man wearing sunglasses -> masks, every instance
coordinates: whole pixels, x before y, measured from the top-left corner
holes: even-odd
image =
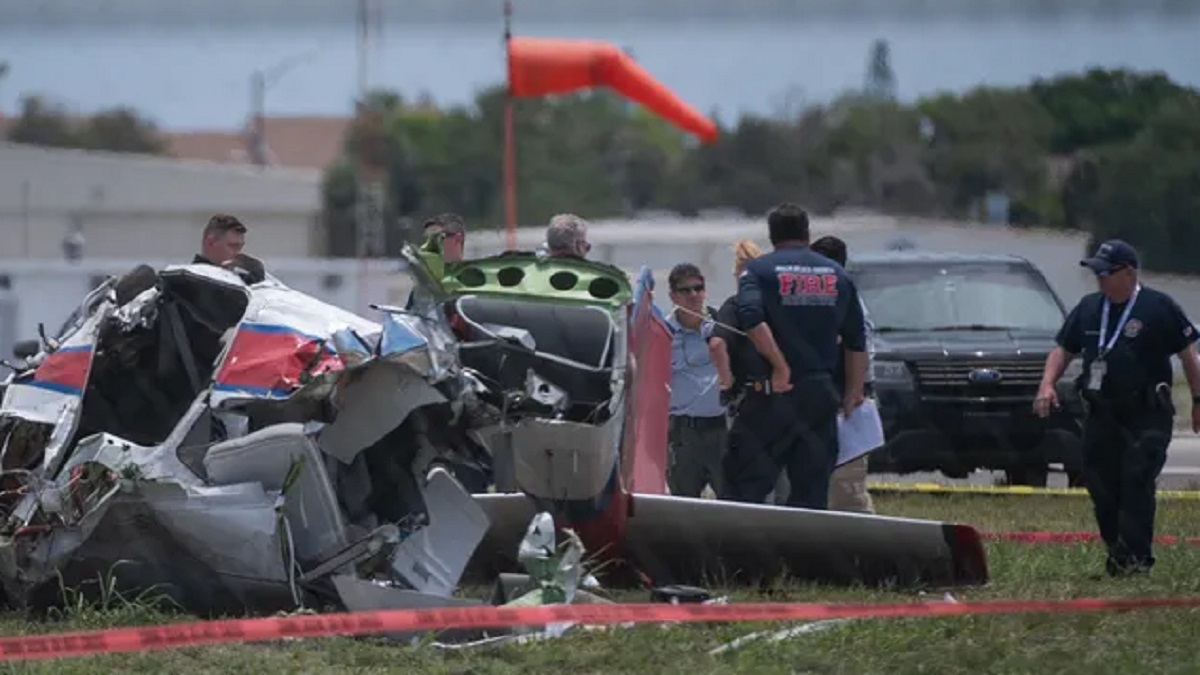
[[[465,236],[465,223],[462,217],[454,213],[444,213],[432,217],[423,224],[424,235],[427,243],[431,237],[441,237],[441,249],[443,259],[448,262],[459,262],[464,258]]]
[[[1094,507],[1095,517],[1107,549],[1106,571],[1111,577],[1148,572],[1155,562],[1152,551],[1156,502],[1156,480],[1164,465],[1174,426],[1171,355],[1179,356],[1193,397],[1190,414],[1192,430],[1200,432],[1200,372],[1195,345],[1197,331],[1176,302],[1167,294],[1139,283],[1139,257],[1134,247],[1116,238],[1100,244],[1094,255],[1080,262],[1096,274],[1099,291],[1084,296],[1068,316],[1056,337],[1057,345],[1048,357],[1033,409],[1044,418],[1059,404],[1055,385],[1074,356],[1082,354],[1082,373],[1076,382],[1085,403],[1082,455],[1083,478]]]
[[[440,250],[443,259],[447,262],[458,262],[463,260],[465,244],[465,221],[458,213],[446,212],[431,217],[423,223],[424,247],[434,250]],[[493,476],[471,465],[452,462],[444,462],[438,461],[470,492],[474,494],[486,492]],[[413,309],[414,295],[410,294],[405,309]]]
[[[727,436],[727,421],[718,383],[718,369],[714,359],[724,356],[715,354],[716,343],[713,337],[715,311],[706,305],[705,280],[697,265],[683,262],[675,266],[668,275],[669,293],[674,308],[666,320],[672,331],[672,365],[670,387],[669,451],[667,479],[672,496],[699,497],[708,484],[719,497],[724,491],[722,465]]]

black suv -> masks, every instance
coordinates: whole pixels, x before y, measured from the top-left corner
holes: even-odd
[[[1031,411],[1047,355],[1054,345],[1054,337],[1065,318],[1064,307],[1039,270],[1026,259],[1008,255],[965,255],[942,253],[896,251],[855,257],[848,265],[874,326],[875,357],[873,371],[887,445],[870,455],[870,471],[900,472],[935,471],[960,479],[976,469],[1005,470],[1008,484],[1045,486],[1050,463],[1062,463],[1073,485],[1079,484],[1080,446],[1082,407],[1074,385],[1080,363],[1076,359],[1057,386],[1062,408],[1048,419],[1040,419]]]

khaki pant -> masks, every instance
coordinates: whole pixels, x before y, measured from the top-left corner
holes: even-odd
[[[828,510],[874,514],[873,501],[866,486],[868,459],[865,455],[834,470],[831,476],[828,504]],[[781,472],[773,496],[769,496],[767,502],[776,505],[785,505],[789,489],[786,472]]]
[[[831,478],[828,505],[829,510],[857,512],[874,514],[873,502],[866,486],[868,463],[868,457],[864,455],[835,469]]]

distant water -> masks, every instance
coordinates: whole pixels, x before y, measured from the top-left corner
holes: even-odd
[[[730,120],[743,113],[773,114],[814,101],[828,101],[842,91],[861,86],[870,44],[879,37],[889,40],[900,94],[905,100],[942,90],[963,90],[979,84],[1007,85],[1028,83],[1032,78],[1103,65],[1163,71],[1177,81],[1200,86],[1200,20],[1166,19],[1152,14],[1143,17],[1036,19],[1016,17],[982,20],[965,17],[922,23],[891,17],[854,21],[736,22],[707,20],[690,22],[522,23],[519,32],[531,35],[605,39],[631,49],[642,65],[698,108]],[[82,111],[117,105],[133,105],[171,128],[231,127],[243,123],[249,107],[251,73],[300,54],[313,54],[287,73],[267,92],[267,110],[279,114],[345,114],[356,91],[356,38],[352,24],[277,28],[249,27],[0,27],[0,58],[9,60],[12,72],[0,82],[0,108],[12,112],[21,94],[40,91]],[[371,85],[394,88],[413,98],[424,92],[441,104],[467,103],[477,89],[501,82],[504,75],[500,27],[496,24],[391,24],[373,54],[369,76]]]

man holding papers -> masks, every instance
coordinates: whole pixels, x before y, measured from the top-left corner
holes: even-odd
[[[862,310],[865,324],[868,365],[864,390],[864,404],[839,421],[839,464],[831,476],[828,508],[832,510],[874,513],[873,503],[866,486],[868,462],[867,453],[883,445],[882,426],[877,407],[872,399],[874,346],[871,337],[872,327],[864,304]],[[844,241],[834,236],[824,236],[811,243],[812,250],[836,262],[844,268],[847,262],[847,248]],[[835,380],[840,388],[845,386],[844,367],[845,354],[844,349],[838,367],[834,369]],[[849,457],[855,457],[842,464]]]

